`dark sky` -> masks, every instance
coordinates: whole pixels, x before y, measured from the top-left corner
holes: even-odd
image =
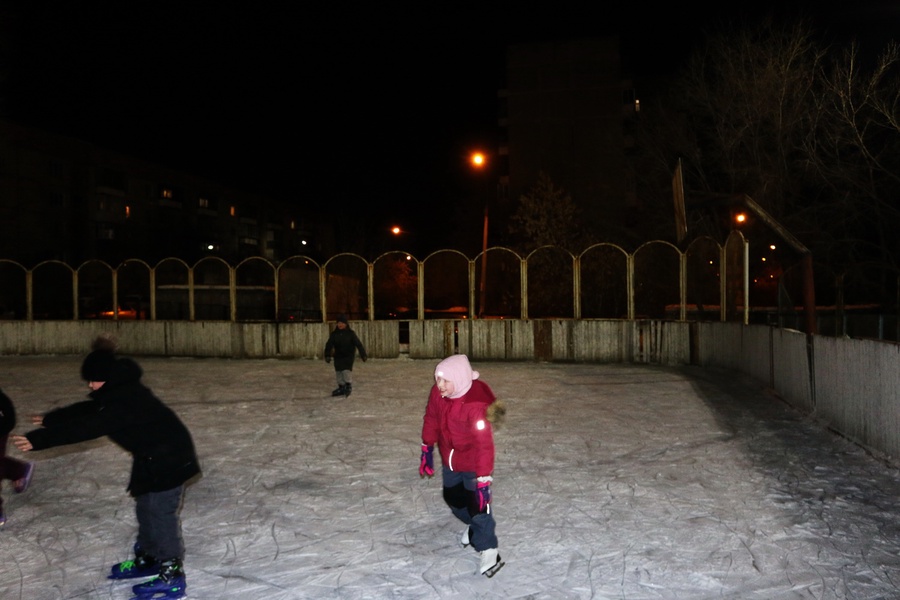
[[[504,49],[508,43],[613,35],[621,36],[624,60],[638,75],[675,67],[702,29],[737,18],[755,17],[775,6],[797,7],[798,3],[759,1],[750,10],[704,8],[708,3],[682,2],[655,10],[645,3],[590,3],[603,6],[629,4],[635,8],[566,8],[579,3],[556,2],[524,10],[519,2],[416,2],[349,4],[258,2],[43,2],[2,2],[4,89],[0,100],[5,114],[181,169],[298,200],[313,210],[334,211],[341,206],[371,205],[374,214],[430,212],[438,209],[464,168],[463,160],[470,147],[493,141],[496,133],[496,92],[502,81]],[[898,31],[897,2],[806,2],[824,22],[873,31],[874,24]]]

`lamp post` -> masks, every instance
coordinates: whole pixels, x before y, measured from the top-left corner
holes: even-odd
[[[486,197],[484,206],[483,229],[482,254],[482,262],[480,282],[480,297],[478,315],[479,318],[483,317],[486,300],[486,255],[488,244],[489,210],[489,197]],[[483,153],[476,151],[471,154],[470,161],[476,171],[482,171],[486,170],[487,160]]]

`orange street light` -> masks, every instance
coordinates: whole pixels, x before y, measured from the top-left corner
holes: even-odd
[[[486,256],[488,244],[489,214],[489,198],[487,196],[484,209],[482,261],[480,284],[480,300],[478,313],[478,317],[482,317],[484,313],[486,300],[486,273],[487,265]],[[470,161],[473,167],[477,170],[483,170],[487,165],[487,158],[482,152],[476,151],[470,155]]]
[[[402,234],[402,229],[398,226],[393,226],[390,231],[395,235],[400,235],[401,232]]]

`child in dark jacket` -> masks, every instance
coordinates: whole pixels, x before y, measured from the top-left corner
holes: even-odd
[[[338,316],[335,328],[330,335],[325,345],[324,354],[326,363],[331,362],[333,356],[337,387],[332,393],[333,397],[342,396],[346,397],[350,395],[352,390],[352,371],[357,349],[363,362],[367,360],[366,350],[356,334],[349,326],[347,317],[342,314]]]
[[[30,482],[34,466],[32,462],[26,463],[7,456],[6,457],[7,439],[16,424],[16,416],[13,404],[9,397],[0,390],[0,483],[4,479],[13,480],[15,493],[25,492]],[[6,520],[2,497],[0,497],[0,527],[6,524]]]
[[[440,362],[434,371],[435,383],[431,389],[423,421],[421,454],[419,472],[421,477],[434,475],[433,448],[437,443],[442,464],[443,496],[453,514],[467,526],[461,537],[463,547],[470,545],[480,553],[479,573],[492,577],[503,565],[499,553],[493,513],[491,507],[495,447],[493,429],[505,413],[502,403],[497,401],[490,387],[479,379],[479,372],[472,370],[466,355],[453,355]]]
[[[184,597],[186,585],[183,567],[184,547],[179,514],[186,482],[199,474],[200,469],[191,435],[178,416],[141,383],[142,369],[133,359],[117,357],[114,343],[110,338],[99,337],[94,343],[93,350],[83,361],[81,373],[91,391],[88,400],[63,407],[33,418],[34,423],[43,426],[22,436],[13,436],[14,443],[22,451],[40,450],[106,436],[133,455],[128,491],[135,499],[138,528],[134,559],[113,565],[109,579],[155,578],[133,586],[134,593],[141,597],[164,593],[168,599]]]

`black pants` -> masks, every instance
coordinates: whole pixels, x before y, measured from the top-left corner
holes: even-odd
[[[456,517],[471,528],[470,543],[476,551],[480,551],[498,547],[498,540],[494,530],[496,526],[490,504],[483,512],[479,510],[478,505],[476,474],[472,472],[455,472],[446,467],[442,467],[443,489],[443,495],[444,499]]]
[[[172,559],[184,560],[184,545],[181,526],[180,513],[183,497],[184,485],[161,492],[150,492],[136,497],[136,515],[138,523],[137,544],[142,551],[161,561]]]

